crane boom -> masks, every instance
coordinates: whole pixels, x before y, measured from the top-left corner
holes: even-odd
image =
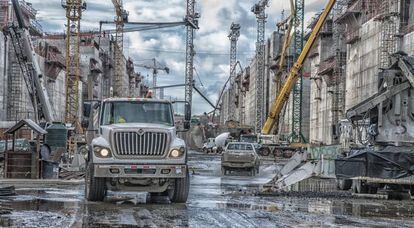
[[[332,9],[336,1],[337,0],[329,0],[323,12],[320,16],[315,26],[312,31],[310,36],[305,45],[297,60],[294,65],[291,69],[288,75],[286,80],[277,96],[272,105],[267,119],[262,129],[262,134],[269,134],[281,112],[284,105],[288,99],[291,91],[296,82],[298,78],[298,73],[301,69],[305,60],[317,37],[328,15]]]

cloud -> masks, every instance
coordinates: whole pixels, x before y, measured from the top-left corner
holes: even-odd
[[[209,99],[215,102],[221,89],[229,74],[229,46],[230,42],[228,38],[229,29],[232,22],[241,23],[241,35],[238,42],[238,57],[243,66],[247,66],[254,55],[256,36],[256,17],[251,11],[252,4],[260,0],[197,0],[196,8],[201,16],[199,23],[200,28],[195,34],[195,49],[196,53],[194,65],[198,74],[193,75],[196,83]],[[168,76],[161,71],[158,79],[159,85],[177,84],[184,83],[185,67],[185,26],[167,29],[130,33],[126,33],[124,47],[126,54],[137,61],[155,58],[159,61],[166,64],[172,71]],[[124,0],[124,7],[129,13],[129,21],[156,22],[163,22],[182,21],[185,16],[186,9],[185,0]],[[45,31],[52,32],[63,32],[66,24],[65,12],[61,5],[61,1],[28,0],[38,12],[38,18]],[[82,30],[97,30],[100,20],[112,21],[115,15],[113,6],[110,0],[103,1],[87,1],[88,5],[87,10],[83,12],[81,26]],[[285,15],[289,15],[289,0],[279,1],[273,0],[266,10],[267,14],[266,34],[267,38],[275,28],[276,21],[280,21],[282,9],[285,9]],[[306,9],[305,19],[308,20],[315,12],[319,11],[324,7],[325,1],[313,0],[306,0]],[[195,92],[194,97],[193,113],[197,114],[212,110],[211,107]],[[166,95],[182,99],[184,98],[184,88],[172,88],[164,91]],[[145,75],[149,75],[148,80],[152,80],[151,71],[140,68],[135,69]],[[113,28],[113,25],[105,25],[105,28]]]

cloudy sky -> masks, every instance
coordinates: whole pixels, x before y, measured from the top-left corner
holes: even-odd
[[[229,42],[228,38],[229,28],[232,22],[241,23],[241,34],[238,44],[238,58],[243,66],[247,66],[250,60],[254,56],[256,33],[256,21],[255,16],[250,10],[252,5],[259,0],[197,0],[196,10],[201,14],[199,25],[200,29],[196,31],[195,46],[196,55],[194,63],[196,70],[194,78],[198,87],[215,103],[219,92],[229,74]],[[167,29],[129,33],[125,34],[124,49],[125,55],[129,56],[138,62],[155,57],[159,61],[166,64],[171,70],[169,76],[161,72],[158,79],[158,85],[178,84],[184,82],[185,54],[185,26]],[[185,15],[186,0],[124,0],[124,7],[129,13],[129,21],[150,22],[165,22],[182,21]],[[34,8],[38,10],[38,19],[46,32],[63,32],[66,21],[65,13],[60,0],[25,0],[32,3]],[[87,9],[83,14],[81,25],[81,30],[98,30],[99,20],[114,20],[114,10],[111,0],[100,0],[98,1],[87,1]],[[289,15],[289,0],[273,0],[267,9],[268,19],[266,26],[267,35],[276,28],[275,23],[281,19],[281,12],[285,8],[285,15]],[[305,21],[324,7],[325,1],[317,0],[305,0]],[[212,109],[196,92],[193,97],[193,111],[195,115]],[[164,94],[180,99],[184,98],[184,88],[167,89]],[[145,69],[136,69],[146,75],[151,75]]]

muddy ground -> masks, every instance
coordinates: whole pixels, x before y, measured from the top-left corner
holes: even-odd
[[[0,198],[0,226],[29,227],[168,227],[249,227],[348,226],[365,227],[370,226],[391,227],[414,227],[414,202],[407,200],[399,201],[395,200],[365,199],[352,198],[349,193],[323,197],[303,197],[299,195],[259,196],[255,193],[259,190],[259,186],[270,180],[278,166],[271,161],[264,161],[257,176],[251,178],[245,173],[234,173],[228,176],[222,177],[220,171],[220,157],[216,155],[208,155],[192,152],[189,159],[191,168],[195,171],[191,174],[191,186],[189,199],[187,204],[170,204],[167,199],[161,198],[155,202],[147,203],[145,193],[136,194],[130,193],[109,193],[105,203],[86,202],[83,197],[83,186],[47,188],[18,188],[16,196]]]

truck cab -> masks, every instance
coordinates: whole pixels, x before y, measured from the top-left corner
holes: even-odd
[[[164,195],[168,196],[171,202],[182,203],[186,202],[189,190],[189,176],[187,162],[187,148],[185,142],[177,136],[177,131],[184,131],[186,128],[178,129],[174,121],[174,115],[171,102],[163,100],[138,98],[109,98],[100,103],[90,110],[96,109],[96,114],[89,118],[89,124],[96,123],[94,127],[88,126],[88,130],[93,128],[95,133],[89,145],[85,186],[85,197],[91,201],[102,201],[106,195],[107,190],[116,191],[148,192],[152,194]],[[189,122],[190,113],[186,113],[186,118]]]

